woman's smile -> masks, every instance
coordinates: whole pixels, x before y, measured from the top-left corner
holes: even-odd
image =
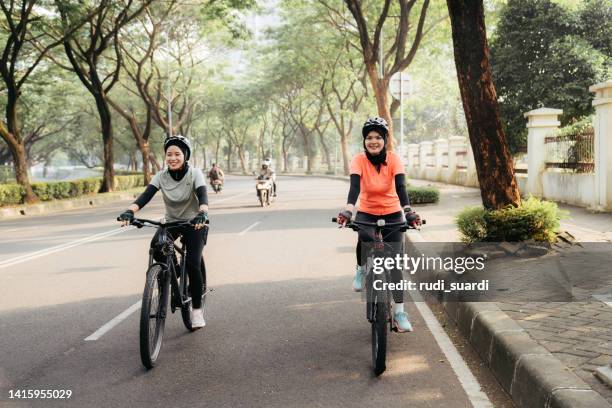
[[[381,152],[385,145],[384,138],[379,134],[375,131],[371,131],[365,138],[365,146],[369,153],[375,155]]]

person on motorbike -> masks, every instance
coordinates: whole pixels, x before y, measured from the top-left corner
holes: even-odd
[[[211,185],[214,187],[215,182],[219,182],[222,186],[224,182],[224,174],[221,168],[215,163],[214,162],[208,174],[208,177]]]
[[[224,174],[222,170],[218,164],[214,163],[213,163],[211,168],[209,172],[208,173],[208,177],[211,181],[218,180],[224,181]]]
[[[346,206],[338,215],[338,223],[343,225],[350,221],[356,208],[357,198],[360,200],[355,220],[365,222],[375,222],[380,218],[389,223],[402,222],[404,219],[413,226],[420,224],[420,218],[410,207],[410,203],[405,187],[405,172],[401,157],[393,152],[387,151],[388,125],[385,119],[377,117],[367,119],[362,129],[364,151],[353,157],[350,168],[350,187]],[[353,291],[363,291],[366,268],[365,250],[362,257],[362,243],[372,242],[372,237],[365,231],[359,231],[356,253],[357,261],[356,272],[353,283]],[[404,309],[402,290],[393,290],[393,317],[399,332],[409,332],[413,329],[408,315]],[[383,228],[383,239],[399,251],[403,246],[404,232]],[[393,269],[391,273],[392,282],[400,282],[402,278],[402,270]]]
[[[266,159],[262,162],[258,177],[258,179],[268,179],[272,180],[273,188],[273,197],[277,197],[276,175],[274,171],[271,166],[271,159]]]
[[[164,143],[165,158],[166,168],[154,176],[144,192],[118,217],[123,221],[123,225],[129,225],[134,219],[134,214],[141,209],[151,200],[158,190],[161,190],[165,207],[165,218],[167,222],[178,221],[190,221],[193,227],[184,226],[171,228],[169,232],[175,239],[182,235],[184,240],[186,251],[185,259],[190,283],[192,302],[191,317],[193,328],[200,328],[205,326],[202,304],[203,277],[201,271],[201,258],[207,235],[207,228],[205,224],[208,219],[208,200],[205,179],[201,170],[187,165],[192,149],[189,140],[182,136],[178,135],[167,138]],[[157,232],[151,242],[151,248],[157,248]]]

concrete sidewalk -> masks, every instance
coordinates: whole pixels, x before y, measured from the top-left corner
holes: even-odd
[[[612,407],[612,390],[594,375],[596,368],[612,363],[612,307],[590,296],[577,302],[462,302],[442,301],[447,314],[489,367],[519,407]],[[417,210],[427,221],[420,234],[428,242],[446,242],[457,241],[459,237],[453,219],[461,209],[468,205],[481,205],[479,189],[415,180],[409,180],[413,185],[434,185],[440,189],[440,203],[433,205],[419,206]],[[560,205],[562,209],[569,211],[569,218],[561,222],[561,229],[569,232],[582,242],[612,242],[612,214],[593,214],[582,208]],[[431,281],[453,278],[446,273],[426,278]],[[520,279],[519,271],[509,271],[513,278]],[[533,279],[533,274],[523,267],[522,271]]]

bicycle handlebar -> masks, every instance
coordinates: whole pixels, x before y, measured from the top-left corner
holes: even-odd
[[[353,220],[349,220],[346,225],[346,227],[356,230],[359,229],[359,226],[378,227],[382,228],[395,227],[402,227],[401,229],[407,230],[408,229],[417,229],[417,228],[407,223],[406,221],[389,223],[385,223],[385,225],[380,226],[376,223],[369,222],[365,222]],[[337,217],[333,217],[332,220],[333,223],[337,223]],[[424,224],[427,222],[423,219],[420,224]]]
[[[179,221],[167,222],[165,223],[148,219],[134,218],[130,224],[133,225],[137,227],[137,228],[141,228],[145,226],[145,224],[150,224],[154,226],[162,226],[166,228],[172,227],[183,226],[189,226],[194,225],[189,221]],[[118,216],[116,221],[123,221]],[[209,224],[208,219],[205,224]]]

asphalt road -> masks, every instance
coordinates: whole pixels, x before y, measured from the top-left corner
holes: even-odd
[[[114,219],[128,203],[122,202],[99,208],[0,222],[0,406],[139,407],[362,407],[472,407],[461,373],[457,374],[413,302],[406,305],[416,332],[390,335],[387,372],[377,379],[371,372],[370,329],[360,295],[351,291],[356,233],[335,228],[330,221],[346,198],[347,184],[343,181],[287,177],[279,179],[279,199],[270,208],[259,208],[251,178],[230,177],[222,194],[210,196],[211,230],[205,252],[209,285],[215,291],[206,298],[206,328],[192,334],[185,331],[178,313],[168,316],[164,343],[158,367],[146,372],[139,361],[138,309],[94,342],[85,339],[141,299],[148,245],[154,229],[120,228]],[[72,390],[69,400],[9,400],[9,391],[26,389]],[[164,212],[160,196],[155,198],[139,215],[156,219]],[[496,393],[494,380],[482,385]]]

